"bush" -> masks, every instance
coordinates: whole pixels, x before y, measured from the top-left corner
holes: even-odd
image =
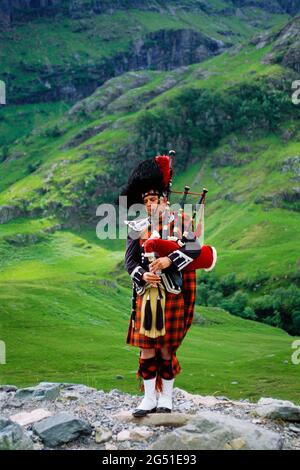
[[[28,173],[32,173],[36,171],[39,167],[41,164],[40,160],[39,162],[31,163],[27,166],[27,169]]]
[[[47,137],[51,137],[53,138],[58,137],[62,135],[62,132],[58,125],[56,124],[54,127],[46,129],[45,133],[43,134]]]
[[[293,106],[284,87],[284,81],[280,89],[271,88],[266,81],[262,79],[255,82],[238,84],[228,90],[220,91],[187,88],[182,90],[179,95],[169,101],[167,110],[165,108],[146,111],[141,115],[137,124],[137,138],[135,143],[138,152],[143,149],[143,153],[147,156],[152,156],[153,149],[157,148],[162,152],[166,152],[171,141],[176,147],[177,151],[176,164],[179,169],[187,166],[186,154],[191,155],[194,148],[203,148],[207,149],[215,147],[223,137],[234,131],[252,130],[265,131],[274,131],[279,128],[280,121],[286,116],[299,116],[299,110]]]
[[[244,318],[259,321],[273,326],[280,327],[292,335],[300,335],[300,289],[296,284],[292,284],[287,288],[279,288],[274,290],[271,294],[263,295],[251,300],[248,293],[244,289],[245,284],[253,291],[259,286],[267,282],[270,278],[268,274],[259,270],[254,280],[248,280],[241,285],[237,281],[235,273],[231,273],[219,279],[216,277],[215,273],[211,273],[198,279],[196,296],[198,304],[209,306],[222,308],[234,315]],[[295,273],[293,278],[298,279],[299,273]]]
[[[270,295],[265,295],[254,300],[253,304],[253,308],[258,319],[264,322],[281,327],[289,333],[293,335],[300,335],[300,289],[295,285],[291,285],[287,288],[278,288]]]

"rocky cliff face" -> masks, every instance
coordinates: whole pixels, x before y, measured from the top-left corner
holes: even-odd
[[[227,3],[231,3],[238,7],[243,7],[247,6],[254,7],[258,7],[270,12],[275,13],[282,13],[284,12],[293,15],[300,11],[300,0],[232,0]]]
[[[158,70],[169,70],[181,66],[199,62],[223,52],[225,48],[231,46],[234,39],[230,32],[226,31],[221,36],[224,42],[208,36],[183,23],[183,28],[177,29],[160,29],[147,34],[141,29],[132,36],[132,41],[127,43],[127,37],[118,36],[123,44],[116,52],[105,55],[101,54],[101,46],[99,52],[99,59],[95,58],[82,59],[79,55],[64,53],[63,64],[50,58],[53,51],[46,57],[38,55],[33,59],[27,59],[27,51],[22,51],[23,55],[17,56],[11,70],[8,66],[1,77],[7,84],[8,103],[30,103],[63,100],[79,100],[92,93],[99,86],[109,79],[131,70],[151,69]],[[4,38],[12,41],[12,51],[15,44],[22,42],[22,35],[18,35],[18,22],[29,22],[38,17],[64,16],[72,19],[71,33],[78,33],[78,41],[81,41],[80,30],[86,28],[92,49],[97,47],[92,40],[99,34],[98,30],[84,23],[94,16],[106,13],[110,14],[116,11],[134,8],[147,11],[166,12],[176,16],[176,11],[204,11],[214,19],[224,15],[238,15],[241,7],[256,6],[273,13],[296,12],[300,10],[300,0],[292,0],[285,2],[281,0],[225,0],[226,7],[217,7],[214,2],[194,0],[145,1],[141,0],[117,0],[113,2],[106,0],[1,0],[0,5],[0,25],[5,25],[12,35]],[[63,44],[62,48],[68,49],[70,44]],[[16,80],[16,77],[24,77],[24,80]],[[83,52],[88,56],[88,50]]]
[[[200,62],[210,57],[221,53],[230,45],[191,29],[182,29],[178,30],[160,30],[141,37],[131,43],[127,51],[108,58],[93,62],[88,65],[69,64],[64,67],[54,65],[38,64],[22,65],[22,73],[27,74],[34,74],[40,77],[38,91],[34,82],[30,82],[27,86],[17,87],[14,83],[13,79],[7,78],[10,103],[22,103],[63,100],[79,100],[90,94],[107,80],[131,70],[141,70],[145,69],[160,70],[169,70],[182,66]]]
[[[289,22],[277,35],[271,34],[258,38],[256,47],[259,48],[266,44],[274,41],[274,45],[271,52],[266,55],[263,60],[264,63],[278,63],[284,66],[292,69],[300,73],[300,18],[298,17]]]
[[[201,10],[212,14],[215,10],[215,4],[209,1],[193,0],[159,0],[155,1],[151,0],[114,0],[113,2],[109,0],[6,0],[2,0],[0,4],[0,19],[2,22],[9,23],[20,20],[29,19],[39,16],[52,16],[58,14],[64,14],[73,18],[80,18],[85,15],[95,14],[112,13],[117,10],[132,8],[136,8],[153,11],[161,11],[170,8],[177,8],[187,10]],[[293,15],[300,11],[300,0],[226,0],[223,2],[228,4],[228,8],[225,8],[223,12],[232,12],[234,9],[248,6],[261,8],[266,11],[274,13],[287,13]]]

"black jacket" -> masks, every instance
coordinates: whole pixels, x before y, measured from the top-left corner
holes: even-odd
[[[125,268],[138,287],[142,286],[146,283],[142,278],[144,273],[149,270],[148,259],[144,257],[144,252],[143,247],[140,246],[140,240],[137,236],[138,232],[135,231],[134,238],[130,237],[133,232],[129,232],[127,239],[125,258]],[[192,231],[189,231],[187,238],[188,242],[182,247],[174,251],[167,256],[172,260],[172,264],[169,269],[175,269],[180,271],[195,259],[200,253],[201,248],[198,240]]]

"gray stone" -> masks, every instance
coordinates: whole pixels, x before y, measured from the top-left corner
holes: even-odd
[[[103,443],[109,441],[112,437],[112,432],[109,430],[101,428],[97,428],[96,430],[95,437],[95,442],[98,443]]]
[[[293,432],[295,433],[299,433],[300,435],[300,427],[298,427],[294,425],[290,425],[288,429]]]
[[[74,440],[84,434],[86,435],[91,434],[92,430],[89,423],[70,414],[65,412],[62,412],[52,417],[47,418],[34,425],[33,428],[34,432],[38,435],[47,446],[54,447]]]
[[[113,420],[116,420],[127,423],[133,423],[138,425],[147,426],[171,426],[176,427],[183,426],[188,423],[193,415],[189,414],[173,412],[171,413],[157,413],[149,414],[142,418],[136,418],[132,415],[132,411],[121,411],[111,416]]]
[[[300,422],[300,407],[289,401],[269,398],[262,398],[258,401],[258,405],[255,411],[259,416],[270,419],[280,419],[288,421],[296,422]]]
[[[34,423],[51,416],[53,414],[52,413],[48,411],[41,408],[34,410],[30,412],[23,412],[13,415],[9,417],[11,421],[15,422],[22,426],[26,426],[30,424]]]
[[[17,387],[12,385],[0,385],[0,391],[3,392],[13,392],[17,391]]]
[[[21,426],[17,424],[6,418],[0,417],[0,450],[28,450],[33,449],[33,443],[23,430]]]
[[[278,450],[282,448],[283,443],[280,435],[271,431],[265,430],[260,427],[255,425],[250,422],[235,418],[216,412],[207,411],[193,417],[187,425],[177,429],[161,437],[152,445],[151,449],[158,450],[162,450],[166,449],[173,450],[215,450],[232,449],[255,450]]]
[[[30,387],[17,390],[15,397],[22,400],[30,399],[43,400],[55,400],[59,396],[60,392],[60,385],[56,383],[41,382],[40,384],[34,387]]]
[[[91,393],[95,392],[98,390],[96,388],[87,386],[82,384],[73,384],[61,383],[60,385],[64,390],[69,391],[73,391],[76,393],[88,394]]]

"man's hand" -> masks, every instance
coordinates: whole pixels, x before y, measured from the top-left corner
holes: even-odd
[[[157,275],[151,272],[145,272],[143,275],[142,279],[148,283],[153,287],[157,287],[157,285],[161,280],[160,276]]]
[[[151,272],[155,272],[160,269],[165,269],[169,267],[172,263],[172,262],[166,255],[165,257],[161,257],[152,262],[149,266]]]

